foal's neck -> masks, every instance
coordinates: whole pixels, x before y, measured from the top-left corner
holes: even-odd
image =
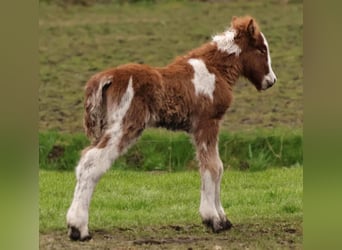
[[[229,54],[225,51],[219,50],[217,44],[213,42],[210,42],[205,44],[200,47],[189,52],[186,56],[186,58],[199,58],[203,60],[210,71],[216,71],[211,73],[219,74],[229,85],[233,86],[236,82],[242,72],[241,62],[240,64],[239,56],[235,54]]]

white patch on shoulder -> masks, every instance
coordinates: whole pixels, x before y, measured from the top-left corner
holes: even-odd
[[[212,101],[213,99],[213,93],[215,89],[215,75],[209,72],[203,60],[199,59],[193,59],[193,58],[188,60],[188,63],[193,67],[194,71],[194,77],[192,80],[193,85],[194,83],[195,91],[196,95],[202,94],[208,96]]]
[[[221,34],[217,35],[212,38],[214,43],[216,43],[219,50],[225,52],[226,52],[229,54],[234,54],[237,56],[240,54],[241,50],[241,48],[234,42],[234,38],[236,34],[236,32],[234,29],[230,29]]]

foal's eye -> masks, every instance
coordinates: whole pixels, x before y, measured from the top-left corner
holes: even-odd
[[[263,48],[259,49],[259,52],[262,54],[266,54],[267,52],[267,50]]]

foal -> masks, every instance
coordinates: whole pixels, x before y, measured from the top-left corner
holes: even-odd
[[[240,75],[248,78],[258,91],[265,90],[273,85],[276,81],[276,77],[271,67],[271,60],[267,40],[252,17],[233,17],[230,27],[224,32],[213,37],[212,41],[207,43],[183,56],[176,58],[172,63],[165,67],[158,68],[137,64],[129,64],[106,70],[93,76],[86,84],[84,121],[86,133],[92,141],[91,145],[82,152],[81,158],[76,169],[77,182],[72,203],[67,214],[67,223],[69,230],[69,237],[74,240],[85,240],[90,238],[88,230],[88,213],[90,201],[96,184],[117,158],[126,151],[128,147],[136,141],[146,127],[162,127],[173,130],[183,130],[191,135],[195,147],[201,175],[201,197],[199,211],[203,222],[215,232],[229,229],[232,225],[226,216],[220,200],[220,184],[223,171],[223,165],[218,152],[218,141],[219,125],[221,120],[232,100],[232,87]]]

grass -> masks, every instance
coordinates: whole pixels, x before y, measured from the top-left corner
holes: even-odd
[[[106,229],[113,227],[123,227],[201,223],[198,215],[200,179],[199,173],[192,171],[172,173],[150,172],[138,172],[115,170],[107,173],[100,181],[94,194],[90,210],[90,227]],[[237,223],[259,220],[296,220],[302,218],[302,196],[303,188],[302,184],[303,170],[302,167],[271,169],[255,173],[236,171],[226,171],[222,183],[222,202],[231,220]],[[40,200],[39,204],[40,216],[40,232],[57,229],[65,229],[65,213],[71,201],[75,182],[74,172],[60,172],[39,170],[40,185]]]
[[[222,132],[220,135],[219,147],[220,155],[225,167],[231,169],[257,171],[264,170],[272,166],[291,166],[303,163],[302,140],[301,132],[290,131],[277,131],[269,132],[239,133],[232,133]],[[171,172],[175,171],[190,170],[198,169],[193,146],[188,135],[184,133],[174,133],[163,130],[150,130],[145,132],[140,140],[125,154],[116,161],[113,167],[116,169],[154,171],[158,170]],[[52,131],[49,131],[39,134],[39,163],[41,169],[54,170],[73,170],[79,159],[81,150],[90,144],[84,134],[65,134]]]
[[[212,235],[202,227],[198,211],[200,195],[200,180],[198,172],[190,171],[173,173],[120,171],[122,170],[109,171],[100,181],[94,194],[90,210],[90,230],[97,235],[97,243],[102,240],[103,235],[125,241],[119,237],[128,237],[124,240],[151,239],[179,237],[182,232],[189,237],[198,237],[202,240],[209,239],[217,240],[227,237],[231,244],[245,244],[253,249],[257,246],[265,246],[270,249],[274,246],[279,249],[279,237],[284,240],[283,230],[296,230],[292,244],[301,244],[302,237],[301,228],[303,212],[303,187],[302,183],[303,173],[303,167],[294,167],[292,168],[270,169],[260,172],[226,171],[222,181],[222,203],[229,217],[236,227],[226,234]],[[65,215],[72,198],[75,181],[74,172],[60,172],[40,170],[39,174],[40,182],[39,186],[40,194],[39,208],[40,228],[41,235],[57,234],[53,238],[60,238],[67,242],[66,237]]]
[[[71,133],[82,132],[83,98],[83,86],[92,74],[109,67],[131,62],[140,62],[156,66],[166,65],[174,58],[210,40],[211,35],[224,30],[229,24],[232,16],[250,14],[257,19],[270,44],[273,68],[278,78],[277,85],[260,95],[246,80],[241,79],[234,89],[234,101],[223,122],[223,130],[236,131],[252,131],[256,129],[271,129],[276,128],[301,129],[303,124],[303,74],[302,67],[303,51],[302,47],[303,21],[303,1],[277,1],[273,0],[253,1],[236,0],[224,2],[172,1],[155,1],[158,3],[122,4],[115,3],[105,4],[96,4],[90,7],[74,6],[61,7],[57,5],[41,3],[39,13],[39,43],[40,77],[39,100],[39,130],[56,130]]]

